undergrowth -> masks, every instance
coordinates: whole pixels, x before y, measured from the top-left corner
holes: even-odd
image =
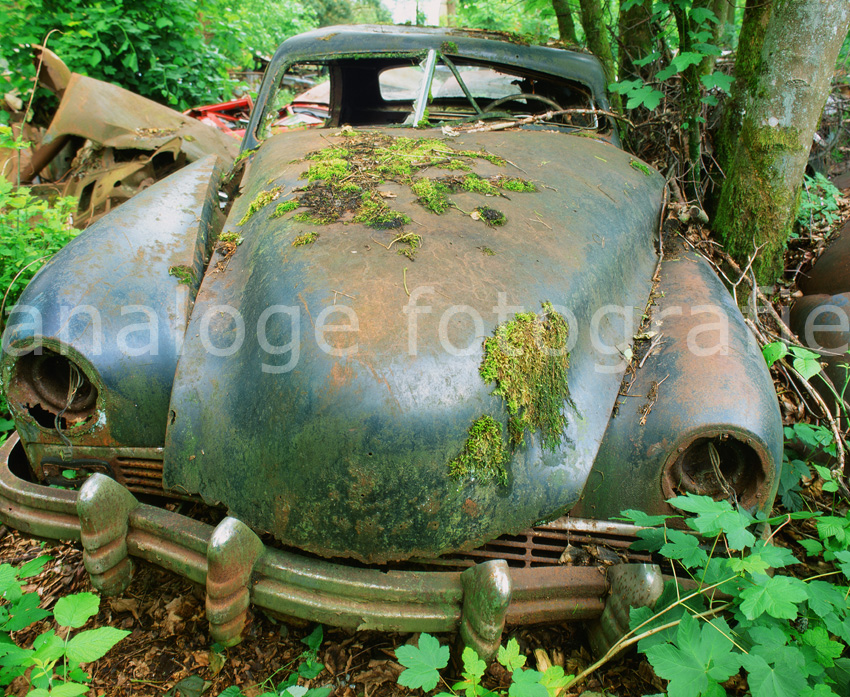
[[[0,686],[7,686],[23,675],[30,687],[26,697],[75,697],[89,692],[90,676],[81,668],[81,664],[93,662],[104,656],[110,649],[131,632],[107,626],[74,632],[83,627],[99,610],[100,598],[92,593],[79,593],[62,597],[56,603],[52,612],[39,607],[41,599],[36,591],[24,592],[24,580],[40,573],[51,557],[42,555],[17,568],[7,564],[0,565]],[[12,634],[52,617],[57,628],[47,629],[39,634],[29,649],[19,646]]]

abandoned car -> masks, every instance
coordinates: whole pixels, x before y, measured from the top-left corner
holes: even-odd
[[[665,187],[663,176],[620,149],[600,64],[587,53],[521,44],[479,31],[367,26],[320,29],[283,42],[267,69],[237,161],[228,173],[207,156],[143,191],[78,236],[36,275],[12,313],[3,340],[2,379],[18,432],[5,446],[0,481],[0,521],[40,537],[81,539],[93,585],[107,593],[122,592],[137,556],[205,584],[212,637],[225,644],[238,643],[250,603],[271,613],[353,628],[437,632],[455,630],[484,657],[494,654],[505,624],[597,619],[601,643],[627,621],[628,603],[651,602],[661,583],[660,567],[628,549],[636,528],[610,520],[622,510],[671,511],[665,500],[685,491],[732,499],[753,510],[771,507],[781,460],[781,422],[769,372],[729,294],[702,258],[659,246]],[[281,87],[292,73],[310,72],[329,83],[325,123],[296,129],[280,123],[292,94]],[[220,513],[217,526],[183,514],[201,500]]]

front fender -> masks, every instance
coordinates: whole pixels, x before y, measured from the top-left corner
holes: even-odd
[[[69,435],[76,445],[160,447],[163,443],[172,382],[187,323],[209,251],[208,243],[221,224],[217,195],[221,172],[215,155],[192,164],[147,189],[88,228],[51,259],[36,275],[11,313],[3,339],[2,381],[18,430],[25,444],[62,444]],[[79,406],[60,411],[65,402],[63,387],[72,378],[68,360],[77,365],[94,388],[89,402],[81,398]],[[58,433],[52,421],[58,416],[66,422],[65,433]]]
[[[749,508],[768,511],[775,496],[782,459],[782,421],[769,370],[733,299],[704,259],[694,254],[680,254],[663,262],[653,315],[656,345],[627,390],[622,388],[619,403],[610,421],[580,500],[570,515],[606,519],[628,509],[667,514],[674,512],[665,500],[689,492],[721,498],[730,497],[722,482],[734,490],[738,502]],[[712,448],[719,462],[720,479],[711,463]]]

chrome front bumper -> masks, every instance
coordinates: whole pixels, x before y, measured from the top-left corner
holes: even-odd
[[[139,502],[129,490],[103,474],[94,474],[75,492],[31,483],[15,475],[9,461],[25,456],[15,433],[0,450],[0,523],[40,538],[82,541],[85,566],[95,587],[106,595],[121,594],[132,578],[134,556],[195,581],[206,588],[206,612],[213,641],[232,646],[240,641],[250,603],[274,614],[347,628],[410,632],[448,632],[459,630],[464,643],[476,649],[482,657],[491,657],[499,646],[504,625],[595,619],[603,615],[610,586],[603,568],[584,566],[562,566],[511,568],[503,558],[483,562],[461,571],[406,571],[363,568],[300,555],[266,546],[252,530],[235,518],[227,517],[216,528],[174,512]],[[630,564],[638,576],[660,576],[651,565]],[[623,617],[602,618],[603,625],[622,624]]]

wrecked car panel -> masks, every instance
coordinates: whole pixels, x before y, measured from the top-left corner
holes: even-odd
[[[621,364],[620,356],[602,356],[592,350],[589,326],[593,310],[604,305],[630,306],[638,316],[656,263],[653,245],[664,181],[628,166],[628,154],[590,139],[535,132],[477,134],[453,139],[450,148],[518,162],[535,174],[536,192],[488,198],[471,192],[454,196],[458,208],[468,211],[488,200],[507,216],[503,226],[491,227],[454,209],[437,216],[421,206],[408,186],[388,183],[378,188],[391,195],[393,209],[412,218],[422,245],[413,262],[388,246],[400,230],[375,230],[353,222],[322,225],[297,220],[298,214],[273,217],[278,198],[239,224],[263,190],[290,192],[305,184],[306,154],[324,147],[351,147],[352,136],[307,131],[274,137],[254,156],[224,230],[245,236],[224,272],[214,272],[215,258],[203,280],[175,380],[165,453],[165,485],[224,503],[240,519],[275,534],[282,541],[319,554],[375,561],[446,553],[563,513],[578,497],[601,440],[623,371],[595,372],[595,363]],[[500,400],[479,374],[481,337],[514,312],[537,312],[546,300],[571,317],[577,343],[571,348],[569,425],[563,442],[550,451],[535,438],[509,462],[507,484],[477,480],[458,481],[449,476],[449,463],[463,448],[471,424],[484,413],[508,424]],[[229,351],[238,330],[229,311],[208,322],[210,307],[233,307],[247,328],[262,325],[270,344],[292,346],[278,357],[265,353],[252,337],[235,353]],[[327,323],[348,325],[356,315],[356,332],[314,332],[319,312],[335,301]],[[615,317],[601,330],[610,346],[629,342],[627,323]],[[481,178],[500,176],[511,167],[482,160],[471,166]],[[320,238],[308,246],[293,246],[294,239],[317,230]],[[421,171],[422,178],[450,174],[438,166]],[[407,353],[410,326],[418,336],[414,355]],[[582,175],[592,168],[604,172],[601,184]],[[461,303],[465,309],[443,324],[446,313]],[[440,133],[422,130],[419,136],[432,139]],[[288,309],[275,316],[267,315],[271,307]]]
[[[211,634],[224,644],[238,642],[249,602],[277,613],[353,628],[452,631],[486,658],[497,649],[504,624],[599,617],[600,642],[621,631],[630,598],[649,605],[661,583],[661,568],[626,551],[629,541],[618,523],[576,519],[579,512],[608,517],[629,506],[663,511],[663,499],[686,489],[764,509],[773,498],[782,445],[778,409],[763,360],[755,364],[737,308],[700,260],[670,252],[660,268],[657,241],[665,183],[658,173],[620,150],[607,110],[602,68],[587,54],[513,44],[478,32],[417,28],[331,27],[285,41],[267,72],[236,166],[221,191],[213,157],[194,163],[108,214],[41,271],[26,290],[7,331],[1,368],[22,442],[4,449],[0,472],[0,521],[47,536],[80,536],[93,585],[105,592],[121,592],[132,574],[132,555],[150,560],[205,585]],[[308,63],[327,84],[327,128],[274,133],[287,99],[276,99]],[[157,492],[207,502],[230,515],[215,527],[140,503],[135,495]],[[150,334],[122,318],[122,305],[152,305],[164,349],[152,358],[142,350]],[[50,483],[62,466],[75,471],[79,492],[57,492],[26,477]],[[62,308],[96,308],[104,315],[101,347],[91,318],[62,316]],[[657,318],[659,340],[637,358],[644,323]],[[219,220],[218,193],[234,196],[226,221]],[[699,304],[715,308],[708,329],[694,315]],[[286,548],[272,551],[257,535],[272,532]],[[694,333],[710,344],[707,356],[691,350]],[[27,305],[44,314],[43,327],[27,319]],[[549,113],[567,103],[582,119]]]
[[[66,451],[69,437],[77,447],[122,446],[162,448],[168,405],[178,354],[200,277],[208,256],[208,241],[220,225],[217,194],[220,171],[212,155],[189,166],[155,186],[145,190],[68,244],[44,266],[27,288],[27,298],[12,309],[4,338],[4,354],[0,363],[10,409],[18,422],[18,431],[26,448],[37,442],[47,456],[60,457]],[[81,371],[75,397],[66,405],[71,364]],[[185,284],[169,269],[184,268],[195,280]],[[146,356],[141,363],[127,360],[132,354]],[[156,353],[145,350],[155,340]],[[151,205],[156,202],[157,212],[151,216]]]

